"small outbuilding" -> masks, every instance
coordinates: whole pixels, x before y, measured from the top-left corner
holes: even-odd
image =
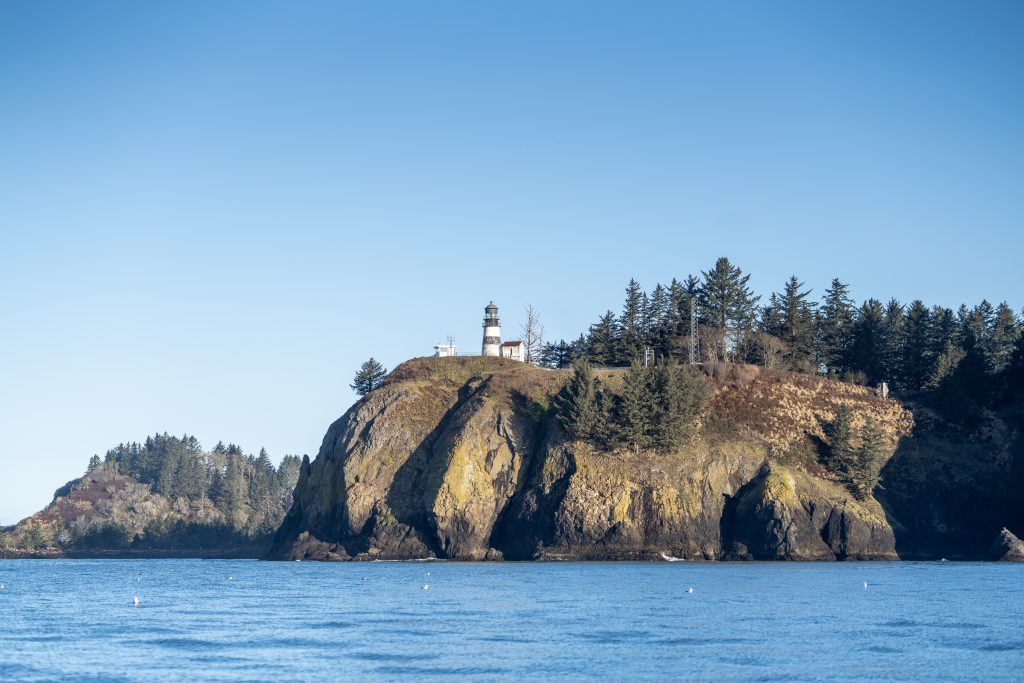
[[[501,343],[499,350],[500,357],[507,358],[524,363],[524,345],[522,341],[517,340],[515,341],[509,341]]]

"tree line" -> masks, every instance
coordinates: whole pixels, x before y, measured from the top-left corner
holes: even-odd
[[[626,447],[634,451],[649,449],[666,452],[678,447],[691,435],[697,418],[707,402],[708,393],[702,373],[694,367],[663,363],[649,368],[635,361],[622,376],[621,387],[616,387],[596,377],[587,360],[579,360],[574,366],[573,376],[556,400],[557,415],[562,427],[571,438],[588,441],[602,448]]]
[[[850,296],[848,284],[834,278],[818,301],[795,275],[764,300],[749,287],[749,276],[723,256],[709,270],[644,291],[635,279],[629,281],[620,313],[608,310],[574,341],[547,342],[540,351],[540,365],[563,369],[582,359],[596,366],[629,366],[651,348],[658,361],[686,363],[691,355],[691,304],[697,312],[697,361],[702,362],[743,362],[799,372],[813,373],[869,385],[885,381],[891,388],[904,393],[950,391],[977,402],[993,392],[990,380],[1003,375],[1021,349],[1022,321],[1005,301],[995,306],[986,300],[972,307],[961,305],[956,310],[915,300],[907,304],[892,298],[886,303],[872,297],[858,305]]]
[[[285,455],[276,468],[264,448],[257,455],[247,454],[236,444],[219,442],[211,451],[204,451],[196,437],[187,435],[178,437],[164,433],[147,437],[144,443],[123,443],[107,451],[103,460],[94,455],[89,464],[89,471],[100,468],[112,473],[126,475],[152,487],[152,491],[173,500],[184,499],[190,503],[209,503],[219,510],[233,529],[250,534],[273,532],[279,525],[291,504],[292,493],[297,480],[302,458],[296,455]]]

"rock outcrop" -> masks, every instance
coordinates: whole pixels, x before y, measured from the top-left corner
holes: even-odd
[[[1021,540],[1007,529],[1003,528],[997,537],[990,549],[988,555],[988,559],[993,561],[1010,562],[1024,562],[1024,541]]]
[[[881,427],[893,445],[912,428],[912,416],[898,402],[883,400],[864,388],[817,378],[741,366],[709,373],[715,394],[698,435],[676,453],[597,451],[589,444],[566,439],[550,406],[570,374],[494,358],[424,358],[405,363],[329,428],[317,458],[303,464],[292,507],[276,537],[271,556],[278,559],[403,559],[431,557],[465,560],[508,559],[657,559],[661,558],[787,560],[896,559],[896,524],[877,499],[857,500],[836,475],[818,464],[824,426],[840,403],[849,405],[856,419],[870,418]]]

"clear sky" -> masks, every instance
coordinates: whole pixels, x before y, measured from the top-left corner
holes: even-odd
[[[513,2],[23,2],[0,3],[0,522],[12,522],[46,505],[56,487],[82,473],[90,455],[158,431],[195,434],[207,448],[221,439],[273,455],[316,453],[326,427],[352,403],[351,374],[371,354],[390,368],[453,335],[463,351],[479,349],[483,306],[491,299],[501,306],[506,338],[515,335],[527,303],[539,308],[549,336],[575,337],[606,308],[620,308],[625,281],[634,276],[646,287],[704,269],[724,254],[752,275],[751,285],[767,294],[794,272],[819,294],[835,275],[852,284],[853,295],[956,305],[984,298],[1024,306],[1024,2]]]

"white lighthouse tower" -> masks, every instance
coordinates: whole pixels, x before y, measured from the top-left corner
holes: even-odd
[[[482,356],[499,356],[501,344],[500,335],[500,324],[498,314],[498,307],[491,302],[485,309],[485,314],[483,322],[483,333]]]

